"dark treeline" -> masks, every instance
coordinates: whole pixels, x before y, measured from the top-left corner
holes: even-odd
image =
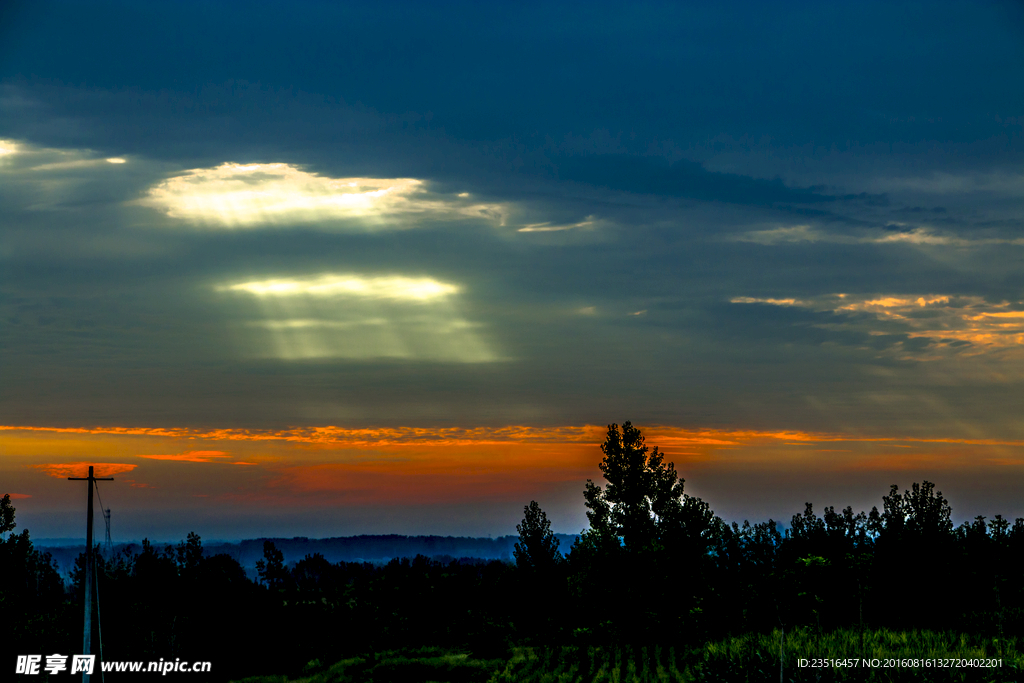
[[[359,652],[421,646],[464,648],[481,657],[501,656],[512,644],[544,645],[622,643],[687,645],[735,634],[805,627],[825,632],[842,627],[948,630],[998,636],[1024,636],[1024,519],[982,518],[954,527],[948,502],[927,481],[902,492],[895,485],[869,513],[825,508],[819,515],[809,503],[783,533],[776,522],[726,524],[702,500],[686,495],[674,468],[628,423],[610,426],[601,464],[605,485],[588,482],[584,495],[590,526],[563,555],[544,512],[535,502],[526,507],[512,561],[397,559],[385,564],[330,562],[317,552],[287,564],[280,549],[266,540],[255,578],[248,577],[239,562],[227,554],[206,555],[195,533],[176,546],[131,548],[99,561],[99,589],[105,658],[140,660],[177,658],[214,661],[216,679],[263,673],[294,673]],[[0,610],[9,629],[2,642],[5,658],[23,654],[80,651],[83,557],[67,586],[61,581],[50,558],[34,549],[26,531],[0,542]],[[4,533],[13,529],[13,509],[4,498]]]
[[[264,541],[271,540],[283,553],[287,562],[290,558],[301,559],[307,555],[320,554],[330,561],[386,561],[396,557],[434,556],[471,557],[487,559],[511,559],[512,548],[517,539],[511,535],[494,538],[474,538],[442,536],[367,535],[313,539],[301,537],[287,539],[257,539],[241,541],[238,545],[239,560],[249,566],[262,556]],[[225,552],[231,552],[232,547],[225,547]]]
[[[269,540],[283,553],[286,563],[296,562],[308,555],[319,554],[331,562],[386,562],[395,557],[412,557],[423,555],[428,557],[469,558],[511,560],[518,536],[501,536],[494,538],[455,537],[447,536],[411,536],[391,535],[366,535],[312,539],[306,537],[249,539],[238,542],[204,541],[204,555],[226,554],[235,558],[251,575],[256,562],[263,557],[264,543]],[[84,541],[77,545],[48,546],[45,541],[35,543],[42,550],[51,554],[62,571],[71,571],[77,558],[85,549]],[[120,552],[132,543],[115,543],[104,552]],[[555,534],[563,544],[571,544],[576,536],[564,534]],[[134,551],[140,549],[136,541]]]

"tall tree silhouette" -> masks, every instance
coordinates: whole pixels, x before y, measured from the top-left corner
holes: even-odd
[[[896,485],[892,486],[889,495],[883,497],[883,534],[898,537],[902,539],[916,538],[931,541],[947,537],[953,529],[951,518],[951,508],[941,492],[935,492],[935,485],[927,480],[920,484],[914,483],[911,489],[900,495]]]
[[[535,500],[524,508],[524,520],[516,527],[520,539],[514,546],[514,555],[516,562],[517,583],[521,592],[516,619],[525,632],[544,640],[550,640],[557,627],[559,613],[551,606],[564,603],[566,586],[563,570],[563,559],[559,549],[559,542],[550,529],[550,522],[544,512]]]
[[[5,494],[0,501],[0,535],[11,531],[16,527],[15,518],[15,509],[11,502],[10,494]]]
[[[550,523],[545,513],[535,500],[524,508],[524,520],[515,528],[519,534],[519,540],[514,547],[514,555],[518,569],[532,574],[547,575],[562,559],[558,550],[559,542],[550,529]]]
[[[620,428],[615,424],[609,425],[605,442],[600,446],[604,456],[599,466],[607,483],[603,488],[588,479],[584,493],[590,527],[574,545],[571,556],[574,566],[574,586],[585,601],[592,604],[615,597],[594,615],[598,623],[612,621],[611,628],[620,637],[644,638],[656,633],[663,637],[676,630],[696,603],[697,595],[692,589],[708,562],[708,550],[721,523],[702,500],[684,495],[684,482],[657,447],[649,449],[639,429],[627,421]],[[678,583],[682,579],[685,592],[674,610],[659,610],[659,596],[668,581]]]
[[[284,563],[284,558],[283,554],[272,541],[266,540],[263,545],[264,553],[263,559],[257,561],[256,566],[258,577],[271,591],[279,591],[284,590],[290,581],[290,575]]]
[[[656,446],[652,451],[648,448],[640,431],[628,421],[622,425],[621,433],[615,424],[609,425],[606,440],[601,446],[604,457],[599,466],[607,482],[604,489],[588,480],[586,494],[586,506],[600,517],[599,523],[621,539],[626,548],[637,552],[656,542],[658,535],[658,522],[682,505],[683,481],[678,478],[673,464],[664,462],[664,456]],[[591,518],[592,527],[595,520]]]
[[[883,510],[880,515],[873,508],[869,523],[877,536],[874,569],[874,581],[884,598],[879,604],[897,604],[901,597],[910,594],[941,595],[951,573],[955,541],[949,503],[930,481],[924,481],[901,494],[897,485],[892,485],[889,495],[883,497]],[[938,600],[926,600],[912,609],[885,615],[884,619],[899,626],[912,627],[928,624],[934,627],[951,627],[956,621],[956,610]],[[873,615],[877,621],[883,615]]]

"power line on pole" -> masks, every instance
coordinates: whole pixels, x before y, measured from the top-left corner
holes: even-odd
[[[98,627],[98,619],[94,619],[94,613],[98,613],[98,605],[96,604],[97,582],[95,567],[95,556],[93,546],[93,519],[94,515],[93,492],[97,481],[113,481],[113,478],[98,478],[94,476],[94,466],[89,466],[87,478],[68,477],[68,481],[88,481],[87,516],[86,559],[84,587],[84,607],[83,654],[92,654],[92,643],[93,629]],[[91,675],[83,672],[83,683],[90,683]],[[101,670],[101,665],[97,664],[93,670]],[[96,638],[101,650],[102,645]]]

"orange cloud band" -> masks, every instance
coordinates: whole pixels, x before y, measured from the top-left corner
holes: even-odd
[[[217,462],[216,458],[225,458],[230,457],[225,451],[211,451],[196,450],[178,454],[161,454],[145,455],[141,454],[136,456],[142,458],[156,460],[205,463],[212,462]]]
[[[94,477],[107,477],[117,474],[129,472],[135,469],[138,465],[122,463],[102,463],[79,462],[73,463],[38,464],[32,466],[41,470],[50,476],[58,478],[75,477],[87,477],[89,465],[94,467]]]
[[[92,456],[99,477],[135,470],[135,464],[104,462],[116,459],[137,459],[139,469],[132,480],[119,477],[130,488],[153,488],[242,504],[271,501],[297,506],[336,506],[378,504],[427,504],[463,501],[528,499],[541,491],[570,490],[589,478],[599,480],[600,445],[607,427],[597,425],[537,427],[515,425],[493,428],[347,428],[335,426],[274,430],[94,427],[4,427],[8,442],[38,470],[52,477],[84,476]],[[695,429],[662,425],[641,425],[648,444],[662,449],[684,477],[697,483],[752,472],[789,473],[796,478],[815,473],[916,472],[939,473],[989,472],[993,476],[1024,475],[1024,441],[867,436],[785,430]],[[49,463],[57,439],[78,463]],[[37,492],[12,480],[12,487]]]
[[[158,428],[130,427],[60,427],[0,425],[0,431],[16,431],[95,435],[145,436],[216,441],[276,441],[357,448],[413,445],[466,446],[532,443],[583,443],[596,444],[603,441],[606,427],[598,425],[535,427],[521,425],[471,428],[455,427],[431,428],[405,427],[389,428],[299,427],[281,430]],[[1024,446],[1021,440],[942,438],[925,438],[894,436],[856,436],[835,433],[792,431],[693,429],[663,425],[650,425],[642,427],[647,443],[661,447],[711,445],[730,446],[752,441],[815,442],[895,442],[1000,446]],[[219,455],[220,451],[192,451],[197,457]],[[182,454],[170,456],[138,456],[156,459],[181,459]]]

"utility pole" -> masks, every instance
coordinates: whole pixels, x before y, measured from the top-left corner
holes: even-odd
[[[83,648],[82,654],[92,654],[93,616],[94,611],[98,611],[98,606],[95,605],[96,587],[95,559],[93,545],[93,492],[96,481],[113,481],[113,478],[95,478],[94,473],[94,466],[89,466],[88,477],[84,478],[67,477],[69,481],[88,481],[86,557],[84,588],[84,615]],[[90,683],[90,674],[83,672],[83,683]],[[97,664],[94,670],[99,670],[101,666]]]

